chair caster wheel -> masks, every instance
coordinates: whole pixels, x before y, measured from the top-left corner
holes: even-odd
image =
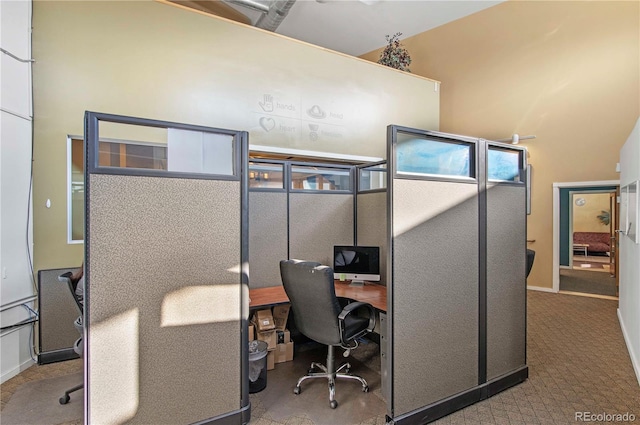
[[[62,405],[69,403],[70,397],[66,395],[62,397],[60,397],[59,402]]]
[[[296,386],[293,391],[296,395],[300,394],[301,390],[302,389],[298,386]]]
[[[367,393],[369,392],[369,388],[368,386],[364,386],[362,390],[363,392]]]
[[[332,400],[331,402],[330,400],[330,406],[332,409],[336,409],[338,405],[337,401],[336,400]]]

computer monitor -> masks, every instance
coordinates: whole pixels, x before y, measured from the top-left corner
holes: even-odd
[[[334,257],[333,266],[335,279],[346,280],[351,280],[353,285],[361,284],[365,281],[380,281],[379,247],[363,246],[334,246]]]

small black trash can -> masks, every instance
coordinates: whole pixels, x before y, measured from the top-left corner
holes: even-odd
[[[249,393],[256,393],[261,391],[267,386],[267,364],[268,344],[263,341],[254,340],[249,342]]]

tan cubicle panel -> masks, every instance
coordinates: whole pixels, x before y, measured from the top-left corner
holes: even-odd
[[[283,190],[274,192],[262,191],[251,191],[249,195],[249,251],[250,289],[282,285],[279,267],[279,262],[288,258],[288,221],[287,194]]]
[[[246,187],[241,160],[247,149],[246,133],[100,114],[88,113],[86,195],[87,204],[85,306],[85,423],[108,424],[164,424],[214,422],[229,417],[237,417],[238,422],[249,417],[246,334],[248,308],[247,291],[247,244]],[[98,166],[97,149],[99,137],[109,137],[109,132],[101,133],[98,129],[101,121],[171,129],[178,128],[191,134],[213,135],[201,164],[223,155],[232,146],[233,155],[228,157],[229,166],[206,171],[195,167],[195,172],[132,168]]]
[[[249,165],[250,187],[250,206],[249,210],[250,224],[249,248],[250,254],[250,285],[252,289],[282,285],[279,266],[281,260],[293,258],[319,262],[331,266],[333,265],[333,245],[352,245],[354,237],[354,196],[352,188],[353,167],[331,163],[304,163],[288,161],[259,160],[253,159]],[[269,174],[269,184],[251,183],[252,176],[265,172]],[[336,187],[332,179],[338,175],[339,185],[345,187]],[[304,177],[314,183],[305,185],[301,183]],[[311,172],[307,175],[299,170],[303,169]]]
[[[59,276],[64,273],[77,271],[77,267],[38,271],[38,305],[39,309],[38,350],[38,364],[45,364],[64,360],[73,359],[78,357],[73,348],[75,342],[79,337],[77,330],[70,325],[76,320],[79,315],[78,309],[74,302],[67,284],[58,280]]]
[[[487,191],[487,372],[487,380],[496,379],[526,365],[526,287],[521,276],[526,275],[526,255],[513,255],[522,251],[526,245],[526,216],[521,213],[526,203],[525,188],[521,185],[511,185],[491,184]]]
[[[333,245],[353,245],[354,225],[353,211],[354,205],[353,194],[295,193],[290,193],[290,213],[289,217],[290,233],[290,259],[304,259],[314,261],[333,266]]]
[[[392,196],[393,214],[393,294],[392,299],[393,393],[392,400],[394,416],[400,416],[476,386],[478,381],[478,187],[474,182],[467,183],[398,179],[393,182]]]
[[[382,367],[388,371],[389,383],[388,417],[398,424],[427,423],[488,397],[525,380],[529,376],[526,361],[526,283],[525,272],[526,220],[525,149],[468,137],[390,125],[388,164],[388,216],[389,224],[387,341],[389,345],[388,357]]]
[[[356,244],[360,246],[376,246],[380,248],[380,284],[387,285],[387,255],[388,251],[387,240],[387,214],[386,210],[387,200],[387,192],[384,190],[375,192],[361,192],[357,194],[356,203]]]

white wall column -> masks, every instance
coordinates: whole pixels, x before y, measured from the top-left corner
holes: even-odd
[[[624,336],[638,381],[640,385],[640,255],[640,245],[624,234],[619,233],[619,244],[620,278],[618,315]],[[620,183],[621,189],[632,182],[640,180],[640,117],[620,152]],[[624,226],[625,219],[621,216],[621,226]],[[633,221],[634,217],[628,219]]]
[[[0,109],[0,318],[1,326],[6,329],[0,332],[1,383],[5,381],[33,364],[32,350],[35,328],[33,324],[11,327],[34,316],[35,292],[30,256],[33,251],[31,201],[32,122],[31,32],[32,1],[2,0],[0,4],[0,82],[1,86]]]

